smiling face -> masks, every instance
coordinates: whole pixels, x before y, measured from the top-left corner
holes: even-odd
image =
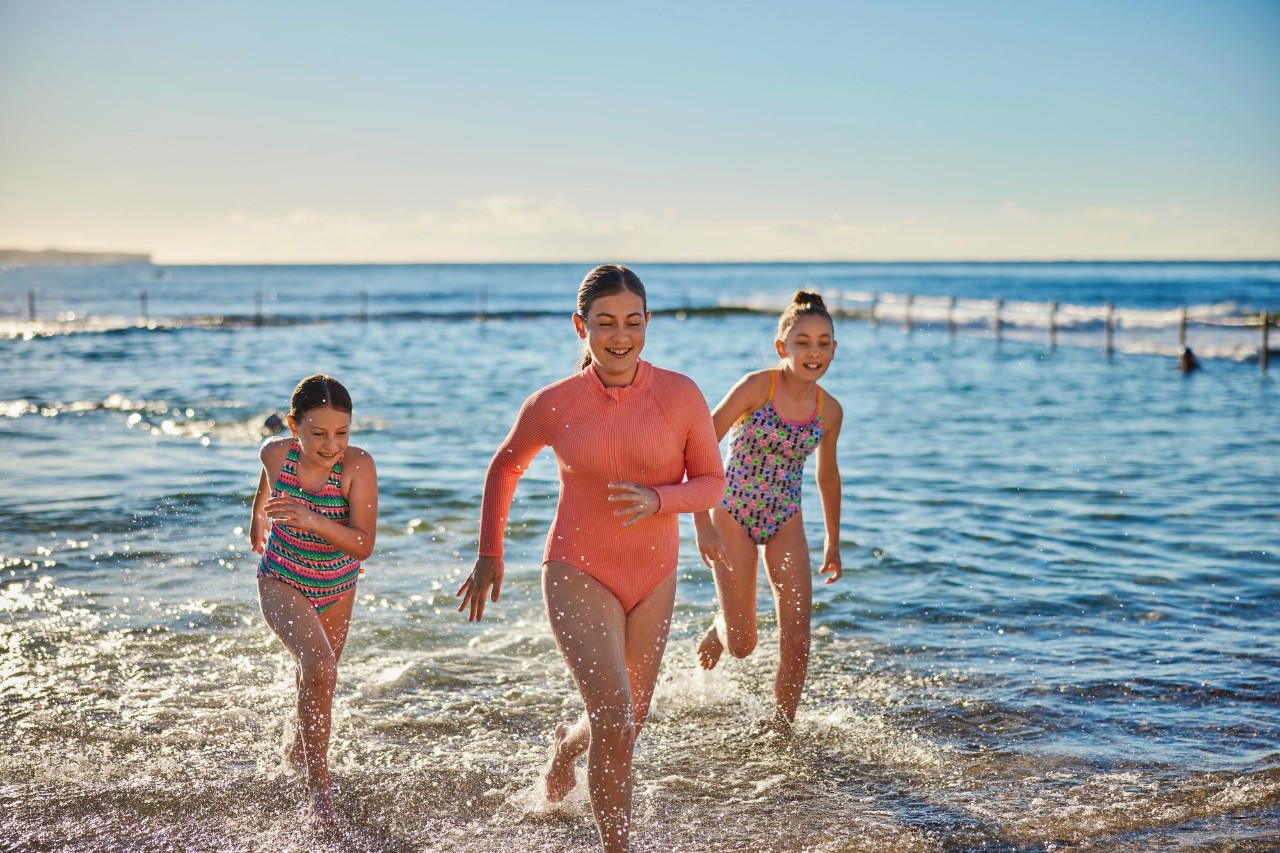
[[[590,303],[585,317],[577,313],[573,317],[578,336],[586,341],[593,367],[605,386],[625,386],[633,381],[645,338],[645,332],[650,315],[645,310],[644,300],[637,294],[629,291],[621,291],[598,297]]]
[[[298,438],[300,446],[300,460],[308,465],[326,469],[331,468],[342,456],[348,446],[351,414],[328,406],[322,406],[306,411],[299,420],[291,416],[287,420],[292,433]]]
[[[815,381],[825,373],[835,354],[836,346],[833,327],[830,320],[820,315],[809,314],[798,317],[790,329],[785,340],[776,340],[775,345],[779,356],[784,362],[783,369],[790,369],[797,377]]]

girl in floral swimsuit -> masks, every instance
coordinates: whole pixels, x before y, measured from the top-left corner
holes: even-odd
[[[801,484],[806,458],[816,452],[818,489],[827,533],[821,572],[831,584],[843,574],[839,547],[841,487],[836,448],[843,416],[841,405],[817,385],[835,354],[834,327],[821,295],[800,291],[780,318],[775,346],[781,362],[777,368],[747,374],[724,398],[711,413],[718,439],[732,430],[726,467],[727,485],[722,505],[694,516],[698,546],[704,561],[713,569],[720,611],[698,647],[700,663],[706,670],[715,667],[725,649],[739,659],[751,653],[757,641],[756,596],[757,561],[761,549],[776,603],[780,658],[776,679],[774,725],[785,733],[794,721],[808,666],[812,601],[811,563],[801,513]]]

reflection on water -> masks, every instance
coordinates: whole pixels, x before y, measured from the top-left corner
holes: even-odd
[[[359,328],[180,331],[139,341],[121,360],[85,358],[91,346],[52,339],[4,342],[17,368],[0,379],[0,433],[9,499],[0,507],[0,847],[17,849],[402,850],[591,850],[597,839],[582,786],[562,805],[547,805],[538,785],[555,723],[581,711],[541,611],[537,563],[555,500],[554,463],[541,457],[523,480],[514,510],[504,596],[478,627],[461,621],[453,594],[471,564],[483,468],[527,392],[568,372],[576,342],[561,319],[483,324],[396,324]],[[1280,573],[1274,546],[1280,464],[1274,451],[1275,383],[1244,365],[1217,365],[1190,379],[1137,359],[847,325],[827,388],[844,403],[843,581],[816,591],[814,659],[793,742],[777,742],[766,730],[777,640],[766,597],[759,650],[704,674],[692,651],[714,608],[711,580],[687,542],[668,658],[635,764],[635,849],[661,851],[1273,850],[1280,847]],[[279,765],[292,691],[291,664],[258,615],[245,527],[262,420],[310,370],[338,374],[356,397],[358,438],[378,460],[382,490],[378,553],[368,562],[341,671],[331,754],[344,830],[318,839],[298,830],[303,784]],[[769,353],[770,317],[724,317],[655,322],[646,353],[654,362],[690,373],[713,399]]]

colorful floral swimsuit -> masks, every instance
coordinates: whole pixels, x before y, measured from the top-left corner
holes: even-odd
[[[271,577],[298,589],[320,613],[355,588],[360,572],[360,562],[313,533],[273,521],[258,571],[257,577]],[[349,505],[341,489],[342,459],[333,466],[321,492],[313,493],[303,489],[297,476],[300,446],[295,438],[272,490],[272,496],[285,495],[304,502],[312,511],[341,524],[349,524],[350,512]]]
[[[773,370],[769,398],[761,408],[739,420],[731,431],[729,456],[725,466],[727,483],[722,506],[744,529],[758,545],[766,544],[801,507],[801,488],[805,461],[816,449],[822,437],[822,389],[818,388],[818,402],[814,415],[804,423],[790,423],[778,414],[773,403],[776,374]]]

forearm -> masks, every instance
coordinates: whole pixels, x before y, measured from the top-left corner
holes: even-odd
[[[477,553],[481,557],[502,557],[504,552],[504,541],[505,531],[516,487],[523,472],[507,465],[496,455],[488,469],[483,490],[481,514]]]
[[[840,539],[841,501],[841,484],[839,473],[819,478],[819,495],[822,506],[827,547],[838,546]]]
[[[719,503],[723,497],[726,482],[724,474],[720,472],[695,475],[680,484],[654,487],[659,496],[659,513],[695,513],[706,512]]]
[[[373,553],[376,534],[373,528],[367,530],[353,524],[345,525],[327,518],[320,517],[313,523],[312,532],[340,551],[360,561],[367,560]]]

